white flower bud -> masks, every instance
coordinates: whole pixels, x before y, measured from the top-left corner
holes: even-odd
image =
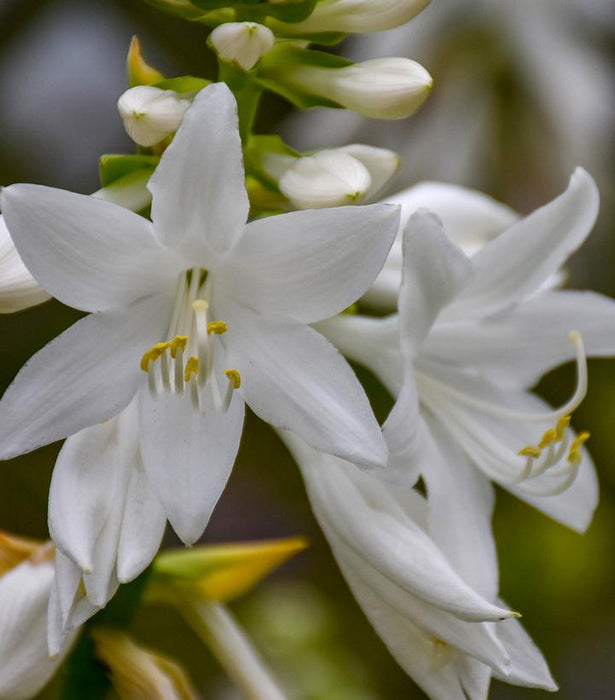
[[[139,145],[147,147],[154,145],[177,130],[186,111],[191,104],[190,100],[180,98],[178,94],[170,90],[164,90],[151,86],[142,85],[131,88],[122,94],[118,101],[118,109],[128,135]]]
[[[293,66],[293,73],[286,78],[302,89],[336,102],[344,107],[367,117],[385,119],[400,119],[409,116],[419,107],[429,94],[432,84],[431,76],[420,64],[409,59],[397,57],[370,60],[339,68],[328,68],[310,65]]]
[[[299,209],[332,207],[353,204],[358,204],[363,200],[371,185],[370,175],[366,167],[357,159],[346,153],[332,149],[318,152],[310,156],[299,158],[292,167],[288,169],[280,179],[279,184],[280,191]]]
[[[391,150],[360,144],[353,144],[342,147],[337,150],[348,154],[362,163],[367,169],[370,175],[371,181],[371,185],[365,197],[366,200],[371,200],[380,193],[391,179],[397,172],[401,164],[401,160],[398,154]]]
[[[213,30],[210,36],[211,43],[220,58],[228,62],[235,63],[247,71],[253,68],[263,55],[273,47],[275,39],[271,30],[263,25],[252,22],[223,23]]]
[[[292,24],[284,24],[285,33],[295,35],[305,33],[330,32],[358,33],[382,31],[403,25],[415,16],[428,4],[430,0],[321,0],[307,19],[301,22]]]

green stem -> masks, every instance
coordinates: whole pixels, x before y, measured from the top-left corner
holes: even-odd
[[[248,73],[236,68],[230,63],[219,61],[219,80],[226,83],[233,93],[237,102],[239,122],[239,131],[245,149],[251,134],[263,90],[252,78]]]

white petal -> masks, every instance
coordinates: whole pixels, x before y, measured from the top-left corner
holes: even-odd
[[[429,515],[428,532],[463,579],[488,600],[495,600],[498,588],[498,564],[491,524],[494,501],[493,488],[488,479],[477,470],[441,427],[427,414],[425,418],[434,436],[425,447],[429,450],[429,457],[424,459],[425,469],[423,473],[428,493]]]
[[[228,333],[223,336],[231,367],[236,368],[242,376],[241,392],[249,406],[262,419],[276,426],[294,431],[315,448],[350,460],[366,468],[385,466],[388,454],[382,435],[366,396],[358,380],[345,360],[325,338],[309,327],[293,321],[254,314],[250,310],[225,301],[226,312],[223,317],[228,320]]]
[[[131,472],[127,489],[117,557],[117,574],[119,581],[123,583],[133,580],[150,564],[159,549],[166,525],[166,514],[145,473],[139,453],[138,458]]]
[[[3,448],[0,456],[4,459],[27,452],[72,434],[115,415],[129,403],[141,379],[140,360],[144,351],[160,340],[168,324],[172,299],[166,295],[158,295],[136,302],[130,308],[94,314],[79,321],[38,352],[22,369],[6,392],[0,404],[0,442]]]
[[[230,297],[264,313],[284,315],[305,322],[313,322],[340,312],[356,300],[371,283],[382,266],[396,232],[399,213],[396,208],[379,205],[360,207],[344,207],[336,209],[295,212],[257,220],[250,223],[245,234],[215,280]]]
[[[104,423],[83,430],[67,439],[58,456],[51,481],[49,501],[49,528],[53,541],[85,572],[94,570],[95,550],[101,546],[99,536],[103,530],[113,527],[113,516],[117,510],[116,503],[123,504],[129,474],[138,449],[137,420],[130,417],[126,426],[126,418],[135,410],[128,408],[117,416]]]
[[[477,270],[474,279],[446,312],[447,318],[484,317],[529,296],[543,285],[584,241],[594,224],[598,213],[599,199],[598,191],[592,177],[579,167],[572,177],[568,189],[561,195],[516,224],[489,244],[485,246],[472,258]]]
[[[47,649],[46,636],[46,614],[48,601],[53,581],[53,565],[51,561],[36,563],[26,560],[0,578],[0,628],[2,632],[0,639],[0,656],[2,660],[0,676],[0,698],[32,698],[45,685],[60,665],[62,658],[50,659]]]
[[[20,184],[3,188],[1,199],[4,218],[19,254],[34,277],[45,290],[65,304],[86,311],[100,311],[127,305],[145,295],[164,290],[179,271],[178,263],[172,251],[165,250],[153,237],[151,222],[119,206],[92,197],[36,185]]]
[[[453,662],[457,673],[466,694],[469,700],[487,700],[488,696],[492,673],[492,669],[476,659],[461,653],[456,653]],[[505,674],[501,674],[503,679],[507,678]]]
[[[547,371],[575,357],[575,349],[568,336],[572,330],[580,331],[587,356],[606,357],[615,355],[615,300],[590,292],[564,291],[544,292],[524,303],[477,322],[435,325],[423,348],[424,354],[442,361],[477,369],[497,383],[530,387]]]
[[[0,215],[0,313],[12,313],[41,303],[49,299],[49,295],[38,285],[23,263],[8,232],[4,219]]]
[[[419,210],[410,218],[404,234],[403,245],[403,272],[399,303],[400,328],[402,347],[409,356],[414,356],[443,308],[469,283],[473,274],[473,266],[462,250],[448,239],[437,216],[425,210]]]
[[[152,193],[152,218],[156,235],[167,245],[182,249],[192,260],[194,265],[210,269],[231,249],[244,230],[249,207],[245,186],[241,146],[238,130],[236,104],[232,95],[224,84],[213,84],[201,91],[185,115],[172,143],[166,150],[158,167],[149,182],[148,188]]]
[[[399,233],[381,273],[362,299],[370,305],[391,310],[395,308],[402,275],[402,242],[403,232],[411,216],[420,208],[425,208],[435,213],[441,221],[448,237],[468,255],[472,255],[487,242],[512,225],[519,218],[514,211],[482,193],[452,184],[433,182],[424,182],[388,197],[383,201],[403,206],[402,210]]]
[[[327,521],[337,537],[403,590],[462,619],[473,621],[498,620],[513,614],[487,602],[462,581],[427,534],[408,515],[404,515],[395,499],[386,495],[389,487],[373,476],[362,473],[353,466],[312,450],[295,436],[285,434],[283,438],[302,470],[312,505]]]
[[[244,403],[236,391],[227,412],[219,411],[210,404],[204,413],[194,407],[189,391],[181,395],[167,393],[153,398],[144,386],[140,394],[141,448],[145,470],[166,512],[167,517],[180,538],[187,544],[192,544],[201,536],[229,477],[238,449],[243,425]]]
[[[511,663],[508,674],[504,678],[496,671],[493,676],[510,684],[540,688],[549,691],[557,691],[558,687],[553,679],[546,663],[540,651],[533,642],[518,620],[512,619],[498,623],[496,628],[498,637],[504,645],[511,658]]]

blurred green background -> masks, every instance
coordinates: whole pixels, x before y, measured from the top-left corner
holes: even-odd
[[[114,104],[125,87],[125,54],[132,34],[139,34],[146,57],[168,74],[215,75],[214,62],[205,44],[206,30],[162,14],[136,0],[0,0],[0,93],[3,97],[0,112],[0,184],[25,180],[87,193],[97,189],[97,158],[104,152],[132,152],[133,147],[123,129]],[[237,467],[202,540],[212,542],[306,534],[312,547],[233,607],[261,650],[296,698],[329,699],[420,698],[424,696],[395,664],[351,596],[310,511],[298,471],[272,432],[250,414]],[[500,553],[502,594],[509,604],[522,612],[524,625],[544,652],[565,699],[615,697],[615,450],[613,445],[615,417],[615,361],[591,361],[589,397],[575,415],[576,425],[592,431],[590,447],[601,477],[601,503],[590,531],[583,537],[570,532],[500,491],[494,526]],[[602,213],[594,240],[573,259],[570,286],[588,286],[615,297],[615,176],[612,132],[598,153],[582,153],[582,138],[564,159],[551,114],[541,112],[517,71],[514,56],[503,51],[496,29],[479,13],[456,32],[449,26],[440,38],[431,25],[438,50],[418,46],[412,56],[425,64],[435,77],[434,106],[427,106],[406,133],[396,124],[409,168],[403,172],[398,188],[435,174],[427,159],[413,162],[413,128],[425,133],[443,120],[437,109],[447,108],[447,93],[463,66],[466,72],[488,64],[496,74],[492,128],[479,145],[490,157],[480,172],[448,171],[441,153],[431,155],[444,163],[436,173],[440,178],[479,187],[525,212],[564,189],[571,158],[594,171],[603,195]],[[3,464],[1,527],[24,535],[46,538],[46,497],[52,467],[58,444]],[[183,660],[205,698],[236,698],[213,658],[171,610],[152,608],[140,614],[134,632],[138,638]],[[0,317],[2,362],[0,381],[4,390],[26,358],[78,318],[78,313],[53,301],[27,312]],[[601,61],[615,77],[615,28],[593,24],[588,35],[579,24],[579,37],[595,53],[598,34]],[[557,403],[566,399],[574,380],[571,367],[562,367],[543,380],[538,390]],[[270,131],[288,110],[279,100],[268,99],[258,125]],[[494,683],[491,697],[504,700],[539,697],[539,692]],[[391,401],[367,374],[360,371],[381,418]],[[166,544],[179,545],[171,532]],[[43,696],[53,697],[53,685]]]

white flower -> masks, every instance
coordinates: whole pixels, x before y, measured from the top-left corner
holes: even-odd
[[[427,6],[430,0],[320,0],[309,17],[301,22],[292,24],[284,23],[272,23],[275,29],[289,35],[318,32],[339,32],[352,33],[377,32],[399,26],[406,23]]]
[[[399,216],[398,208],[384,205],[291,213],[245,224],[248,208],[234,100],[225,85],[214,85],[200,92],[148,185],[153,195],[152,223],[120,207],[93,198],[33,185],[14,185],[1,191],[4,215],[20,255],[39,283],[62,302],[92,313],[46,346],[25,366],[0,402],[2,458],[9,458],[116,416],[138,392],[140,449],[144,469],[174,528],[185,542],[194,542],[200,535],[227,479],[240,442],[245,400],[262,419],[295,431],[316,448],[348,458],[368,468],[386,464],[387,450],[366,397],[351,370],[335,349],[307,324],[340,312],[362,294],[378,273],[394,237]]]
[[[287,81],[310,93],[329,99],[345,108],[367,117],[382,119],[401,119],[409,116],[418,109],[427,97],[431,89],[432,79],[428,72],[417,62],[403,58],[384,58],[370,60],[339,68],[330,68],[312,65],[293,65],[291,73],[285,77]],[[284,75],[280,73],[280,78],[285,79]]]
[[[397,316],[379,319],[345,316],[318,325],[346,354],[371,368],[394,395],[408,395],[407,401],[399,401],[396,420],[407,421],[407,444],[400,447],[398,455],[413,454],[406,467],[423,473],[430,495],[447,483],[445,478],[432,485],[434,475],[417,438],[416,417],[418,406],[408,409],[420,397],[421,413],[444,451],[461,447],[467,458],[487,476],[561,522],[582,532],[588,525],[597,502],[597,484],[592,461],[582,445],[588,434],[575,435],[569,427],[570,415],[586,394],[585,355],[615,355],[615,305],[611,299],[587,292],[555,291],[544,287],[574,250],[580,246],[594,224],[598,209],[597,187],[585,170],[576,171],[566,192],[483,246],[471,260],[446,236],[436,216],[419,212],[410,219],[404,238],[404,277]],[[578,384],[571,399],[555,411],[528,390],[547,370],[576,357]],[[450,508],[450,499],[442,499],[442,509]]]
[[[263,55],[273,47],[275,38],[271,30],[263,25],[253,22],[229,22],[217,26],[211,33],[209,39],[220,58],[225,61],[235,63],[247,71],[253,68]]]
[[[139,145],[147,147],[154,145],[177,130],[186,111],[191,104],[190,100],[184,99],[172,90],[163,90],[149,85],[141,85],[127,89],[120,97],[118,101],[118,109],[128,135]]]
[[[0,313],[11,313],[22,310],[41,303],[49,299],[49,295],[38,285],[23,263],[14,245],[2,216],[0,216]]]
[[[490,487],[462,463],[456,480],[468,480],[471,486],[464,491],[479,490],[483,497],[475,503],[463,502],[464,520],[454,520],[457,542],[445,541],[440,549],[430,536],[430,528],[437,524],[427,501],[407,484],[405,489],[383,482],[374,475],[364,474],[347,462],[316,452],[295,436],[287,435],[282,437],[300,466],[314,512],[329,541],[336,559],[360,605],[398,663],[433,699],[444,700],[486,697],[491,675],[507,682],[552,690],[556,689],[542,656],[520,625],[500,603],[492,604],[497,592],[497,564],[490,527],[493,499]],[[404,437],[402,424],[393,428],[389,425],[391,447]],[[457,560],[463,561],[463,577],[451,564]],[[435,517],[447,517],[444,511]]]
[[[48,600],[54,583],[54,551],[51,543],[34,543],[0,533],[0,645],[0,698],[32,698],[46,684],[58,668],[76,635],[69,635],[60,654],[53,658],[49,656],[46,633]]]

